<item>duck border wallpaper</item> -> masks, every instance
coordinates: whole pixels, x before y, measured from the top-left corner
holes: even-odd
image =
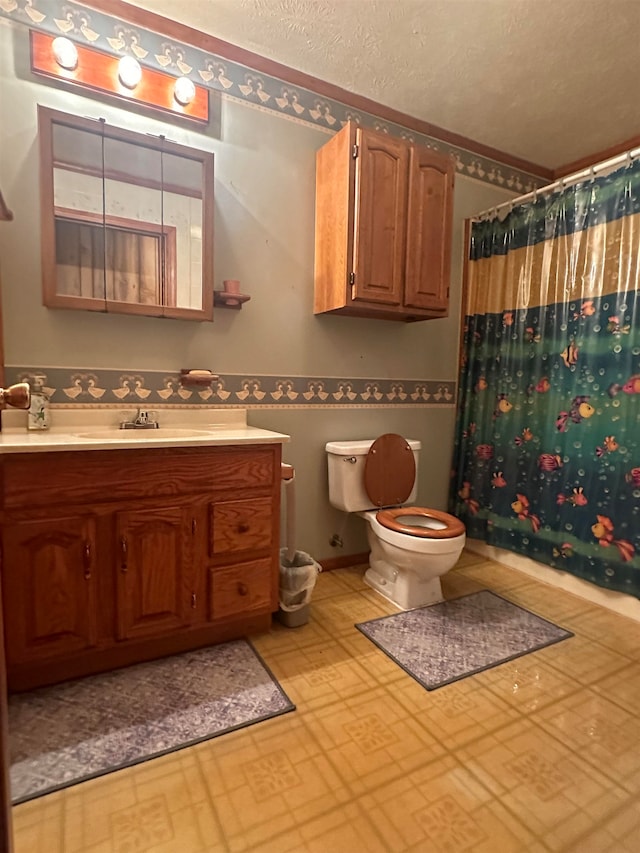
[[[427,406],[454,407],[456,396],[456,383],[451,381],[310,377],[227,374],[218,376],[210,386],[194,390],[182,386],[179,373],[168,371],[128,371],[124,370],[14,367],[5,367],[6,382],[28,382],[34,387],[41,388],[54,406],[67,407],[78,405],[114,404],[137,405],[177,405],[255,408],[278,407],[312,408],[333,406],[342,408],[365,407],[406,407]]]

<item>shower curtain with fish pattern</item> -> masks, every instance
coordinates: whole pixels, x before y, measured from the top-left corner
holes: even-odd
[[[606,176],[590,179],[516,207],[503,220],[479,221],[472,225],[465,301],[460,382],[450,510],[465,522],[468,536],[516,552],[609,589],[640,597],[640,166],[638,160]]]

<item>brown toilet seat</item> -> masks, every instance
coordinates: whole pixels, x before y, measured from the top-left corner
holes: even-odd
[[[393,433],[388,433],[381,436],[372,443],[365,462],[364,479],[365,490],[373,506],[380,507],[376,515],[377,521],[385,528],[403,534],[421,538],[439,540],[454,538],[465,533],[465,527],[462,521],[450,514],[430,508],[398,505],[403,504],[410,498],[415,481],[416,472],[414,455],[410,445],[403,436]],[[445,525],[442,529],[402,524],[397,518],[412,515],[431,519]],[[397,507],[392,509],[382,509],[382,507]]]
[[[407,506],[397,508],[379,510],[376,515],[376,520],[383,526],[389,529],[403,534],[430,539],[446,539],[453,538],[465,533],[465,527],[462,521],[454,516],[443,511],[422,507]],[[440,529],[402,524],[397,519],[404,516],[413,516],[420,516],[432,519],[447,526]]]
[[[414,455],[410,445],[403,436],[393,433],[388,433],[379,437],[371,444],[365,462],[363,483],[372,506],[379,507],[395,506],[405,503],[411,494],[415,481],[416,471]]]

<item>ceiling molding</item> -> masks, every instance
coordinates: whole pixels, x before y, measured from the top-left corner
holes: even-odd
[[[640,135],[637,135],[618,144],[589,156],[561,166],[554,170],[554,180],[565,177],[626,153],[638,148],[640,148]]]
[[[256,71],[276,77],[293,85],[302,87],[358,110],[363,111],[480,156],[485,157],[544,180],[553,180],[554,170],[514,156],[411,116],[317,78],[153,12],[132,5],[122,0],[82,0],[82,4],[136,25],[246,66]]]

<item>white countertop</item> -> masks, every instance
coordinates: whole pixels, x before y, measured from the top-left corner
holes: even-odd
[[[171,447],[217,446],[251,444],[282,443],[289,441],[288,435],[247,425],[247,412],[243,409],[222,410],[205,408],[185,411],[156,409],[155,414],[160,425],[158,429],[119,429],[121,421],[135,418],[136,408],[73,410],[51,409],[52,427],[47,430],[27,430],[27,412],[8,409],[1,412],[0,454],[50,451],[136,449]]]

